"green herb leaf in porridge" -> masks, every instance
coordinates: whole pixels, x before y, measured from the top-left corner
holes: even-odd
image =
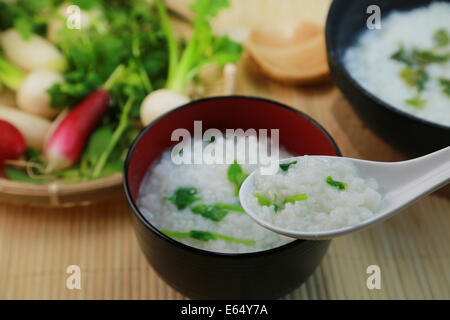
[[[422,91],[425,87],[425,85],[429,78],[428,74],[422,69],[418,69],[416,70],[410,67],[406,67],[400,72],[400,76],[408,86],[412,87],[416,87],[419,91]]]
[[[399,62],[403,63],[409,66],[413,66],[414,64],[414,60],[410,52],[408,52],[402,47],[392,55],[391,58],[392,59]]]
[[[347,183],[342,182],[334,180],[331,176],[328,176],[326,180],[326,183],[341,190],[345,190]]]
[[[224,204],[216,204],[215,206],[219,207],[220,208],[232,211],[240,212],[245,213],[245,211],[242,207],[234,205]]]
[[[258,194],[254,194],[254,196],[258,201],[258,203],[262,206],[270,206],[271,204],[270,200],[269,200],[263,196],[257,193]]]
[[[420,65],[425,65],[433,63],[444,63],[448,61],[450,57],[450,55],[448,54],[439,54],[434,52],[430,50],[413,50],[413,56],[415,61]]]
[[[419,94],[414,97],[410,99],[406,99],[405,102],[409,105],[419,109],[424,107],[426,105],[426,101],[421,98]]]
[[[191,230],[189,233],[189,237],[202,241],[205,241],[216,240],[217,238],[214,233],[208,232],[207,231]]]
[[[274,202],[273,204],[274,208],[274,212],[276,213],[284,207],[282,206],[277,204],[278,195],[275,192],[274,197]]]
[[[235,186],[235,194],[238,195],[241,186],[244,181],[248,176],[248,174],[244,173],[241,166],[236,162],[238,161],[234,161],[234,163],[229,166],[227,174],[228,176],[228,180],[234,184]]]
[[[227,236],[221,234],[213,233],[206,231],[196,230],[192,230],[188,232],[181,232],[166,230],[159,230],[163,233],[169,236],[173,237],[186,238],[190,238],[202,241],[206,241],[222,239],[228,242],[235,242],[244,244],[249,245],[255,245],[257,241],[251,240],[247,240],[235,238]]]
[[[199,214],[205,218],[218,222],[222,220],[228,213],[228,211],[216,205],[209,205],[201,204],[195,206],[191,208],[191,211],[196,214]]]
[[[297,161],[293,161],[293,162],[282,164],[279,165],[280,169],[283,171],[287,171],[291,165],[297,164]]]
[[[450,97],[450,79],[442,78],[440,80],[439,78],[439,83],[441,86],[443,90],[443,92],[448,96],[446,97]]]
[[[189,233],[189,237],[203,241],[216,240],[221,239],[230,242],[235,242],[244,244],[248,245],[252,245],[256,244],[256,241],[252,240],[247,240],[231,237],[224,235],[205,231],[191,230]]]
[[[284,204],[287,202],[280,203],[277,201],[278,197],[278,195],[276,194],[274,194],[274,199],[273,204],[270,200],[263,196],[257,193],[258,194],[254,194],[254,196],[258,201],[258,203],[262,206],[273,206],[274,208],[275,213],[284,208]],[[304,200],[306,199],[301,199]]]
[[[192,203],[196,201],[201,200],[201,198],[195,196],[199,193],[197,189],[193,187],[188,187],[190,188],[181,188],[177,189],[171,197],[167,198],[166,199],[171,202],[180,210],[184,209],[190,205]]]
[[[439,47],[444,47],[450,44],[450,36],[446,29],[439,29],[434,33],[433,38],[434,41],[436,46]]]
[[[284,204],[288,203],[292,203],[293,204],[298,201],[303,201],[307,200],[307,194],[299,194],[286,198],[283,202]]]

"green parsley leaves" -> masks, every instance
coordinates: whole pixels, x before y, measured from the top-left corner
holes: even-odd
[[[447,63],[450,59],[450,52],[442,52],[442,48],[447,47],[450,43],[450,37],[448,31],[444,29],[438,29],[433,35],[433,40],[435,47],[427,50],[421,50],[414,48],[407,51],[403,46],[393,54],[390,58],[396,61],[405,64],[405,68],[400,71],[399,75],[408,86],[416,88],[417,93],[414,97],[405,100],[406,103],[415,108],[423,108],[427,103],[421,96],[422,91],[424,90],[427,83],[432,80],[429,75],[426,69],[429,64],[440,64]],[[449,97],[445,80],[439,79],[438,81],[443,88],[443,92]]]
[[[192,187],[188,188],[178,188],[172,196],[166,199],[168,200],[174,204],[179,210],[183,210],[191,204],[196,201],[201,200],[201,198],[196,196],[198,192],[199,191],[195,188]]]
[[[190,238],[198,240],[208,242],[206,241],[217,240],[221,239],[228,242],[232,242],[241,243],[247,245],[255,245],[257,241],[251,240],[240,239],[219,234],[206,231],[196,230],[192,230],[188,232],[181,232],[166,230],[159,230],[164,234],[172,237],[185,238]]]
[[[341,190],[345,190],[347,183],[342,182],[334,180],[331,176],[328,176],[326,180],[326,183]]]
[[[297,161],[293,161],[293,162],[282,164],[279,165],[280,169],[283,171],[287,171],[291,165],[297,164]]]

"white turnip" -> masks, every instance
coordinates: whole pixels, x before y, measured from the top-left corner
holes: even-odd
[[[17,92],[17,106],[24,111],[46,118],[53,118],[60,110],[50,107],[50,97],[47,91],[50,88],[56,83],[63,82],[63,78],[60,74],[50,70],[36,70],[27,75]]]
[[[27,145],[34,148],[41,150],[43,147],[45,137],[50,127],[51,122],[49,120],[33,115],[24,112],[18,109],[10,108],[11,107],[0,106],[0,119],[7,121],[13,125],[21,132],[25,139]]]
[[[151,93],[143,100],[140,111],[140,116],[142,124],[145,126],[163,114],[177,107],[189,102],[189,98],[177,92],[171,90],[165,89],[161,89],[155,91]]]
[[[1,34],[0,38],[0,42],[3,49],[3,53],[7,59],[25,71],[31,71],[39,69],[48,69],[61,72],[66,68],[66,62],[65,58],[55,46],[47,40],[37,35],[32,35],[30,39],[24,39],[20,33],[13,29],[8,29]]]

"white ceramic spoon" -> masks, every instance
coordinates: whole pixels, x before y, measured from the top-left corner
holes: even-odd
[[[245,180],[241,187],[239,194],[241,205],[251,218],[263,227],[280,234],[295,238],[304,239],[328,239],[365,228],[394,215],[420,198],[445,185],[450,182],[450,146],[441,150],[422,157],[406,161],[398,162],[378,162],[339,157],[317,156],[321,158],[328,158],[339,161],[351,161],[357,168],[363,177],[372,177],[376,179],[379,185],[383,201],[381,212],[372,218],[356,225],[340,229],[315,232],[306,232],[296,231],[294,226],[289,230],[272,225],[258,217],[249,207],[247,201],[254,195],[249,193],[253,192],[254,175],[255,171]],[[296,157],[282,160],[279,163],[291,162],[302,157]]]

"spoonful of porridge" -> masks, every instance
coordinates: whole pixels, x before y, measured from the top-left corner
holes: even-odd
[[[339,157],[321,156],[304,156],[285,159],[280,161],[279,169],[276,174],[264,175],[260,169],[256,170],[243,182],[239,194],[241,205],[248,215],[263,227],[280,234],[295,238],[306,239],[328,239],[365,228],[394,215],[402,209],[435,190],[449,183],[450,179],[450,146],[425,156],[411,160],[399,162],[378,162]]]

